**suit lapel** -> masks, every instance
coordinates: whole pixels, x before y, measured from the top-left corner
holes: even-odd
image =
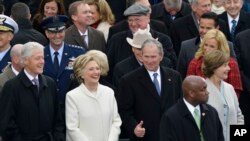
[[[197,28],[196,24],[194,20],[196,20],[191,16],[193,15],[189,15],[192,17],[188,19],[190,20],[187,21],[188,25],[187,23],[188,29],[190,32],[190,34],[191,32],[194,37],[198,35],[199,35],[198,32],[198,26]]]
[[[174,84],[170,83],[173,81],[171,76],[168,71],[164,70],[161,66],[161,91],[162,107],[167,107],[165,106],[167,101],[166,99],[170,99],[169,94],[175,93],[173,91],[173,87],[175,86],[171,86]]]
[[[88,28],[88,48],[91,49],[94,47],[94,40],[92,39],[96,39],[93,37],[93,31],[89,26]]]
[[[69,55],[70,52],[68,47],[64,45],[64,48],[61,61],[58,73],[58,76],[62,74],[65,69],[65,68],[68,64],[69,60],[70,53]]]
[[[160,96],[159,96],[155,87],[149,75],[149,74],[145,68],[146,67],[142,67],[140,68],[142,72],[141,72],[139,77],[141,85],[147,90],[145,91],[149,91],[145,94],[147,94],[151,95],[154,99],[160,103],[161,103],[161,101]]]
[[[44,58],[46,63],[45,64],[45,68],[44,66],[45,70],[45,71],[52,72],[53,72],[54,76],[56,76],[56,74],[55,70],[53,66],[54,66],[51,55],[50,51],[49,46],[46,46],[45,49],[45,58]]]
[[[83,39],[78,30],[76,26],[74,24],[72,30],[72,35],[74,39],[77,43],[79,45],[87,49],[86,45],[85,47],[84,44]]]

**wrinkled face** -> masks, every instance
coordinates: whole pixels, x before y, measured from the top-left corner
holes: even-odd
[[[209,97],[209,92],[207,90],[207,85],[205,81],[203,80],[201,81],[200,81],[196,89],[191,92],[193,92],[195,96],[194,97],[194,101],[198,101],[197,102],[202,104],[207,102]]]
[[[201,38],[203,38],[206,33],[210,30],[216,28],[215,25],[215,21],[211,19],[209,19],[201,18],[199,24],[199,33]]]
[[[13,37],[13,34],[10,32],[4,32],[0,31],[0,51],[2,47],[3,48],[7,46],[9,44]]]
[[[134,48],[133,46],[132,50],[137,60],[141,62],[143,61],[142,58],[142,50],[137,48]]]
[[[92,15],[90,11],[90,6],[87,4],[80,4],[77,8],[77,12],[74,16],[73,14],[72,17],[73,21],[74,21],[79,24],[85,26],[90,25],[91,23],[91,19]]]
[[[158,68],[160,63],[163,58],[163,54],[159,51],[156,45],[152,44],[146,44],[144,48],[142,50],[142,57],[143,63],[146,69],[150,71],[157,71]]]
[[[52,16],[53,16],[57,15],[58,11],[58,7],[56,2],[54,1],[53,1],[46,3],[44,6],[44,13],[45,17]]]
[[[97,6],[95,5],[89,5],[90,7],[90,11],[92,16],[91,17],[91,24],[93,24],[99,21],[100,19],[100,15],[98,11],[97,10]]]
[[[146,29],[148,24],[149,24],[149,20],[150,21],[148,16],[143,15],[137,16],[137,15],[135,16],[128,16],[128,23],[129,27],[133,34],[134,33],[140,28],[141,29]]]
[[[100,78],[101,72],[100,66],[98,65],[96,61],[92,61],[88,62],[83,70],[82,77],[84,80],[85,85],[86,83],[89,84],[96,84],[98,83]]]
[[[65,36],[65,30],[64,30],[57,32],[51,32],[46,30],[45,32],[47,37],[49,40],[52,47],[60,47],[63,43]]]
[[[43,73],[44,61],[44,53],[43,49],[35,49],[34,51],[33,49],[32,56],[30,57],[25,58],[24,62],[25,68],[29,74],[33,75],[31,76],[37,76],[35,75],[41,74]]]
[[[213,37],[212,39],[208,39],[204,44],[204,53],[206,54],[216,50],[218,50],[218,44],[217,39],[216,41]]]
[[[217,6],[218,7],[219,7],[223,6],[224,2],[224,0],[213,0],[213,4]]]
[[[236,18],[238,16],[243,5],[243,1],[241,0],[225,0],[224,5],[225,8],[227,12],[231,17]]]
[[[214,76],[220,79],[220,80],[224,80],[228,78],[228,74],[230,70],[230,68],[228,64],[228,62],[225,63],[215,70],[213,76]]]
[[[209,0],[198,0],[198,4],[195,4],[191,5],[193,11],[198,18],[200,18],[202,14],[207,13],[205,12],[210,12],[211,10],[211,1]]]

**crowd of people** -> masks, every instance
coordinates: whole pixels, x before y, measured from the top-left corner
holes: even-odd
[[[230,125],[239,125],[250,124],[250,60],[249,56],[250,50],[250,3],[246,0],[106,0],[49,0],[25,1],[3,0],[0,5],[0,141],[117,141],[121,140],[134,141],[182,141],[186,140],[199,141],[230,141]]]

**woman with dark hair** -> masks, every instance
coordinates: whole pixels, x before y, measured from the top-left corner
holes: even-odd
[[[225,141],[229,141],[230,125],[244,124],[244,116],[243,116],[240,108],[239,107],[239,103],[237,98],[236,93],[232,85],[222,80],[224,80],[228,78],[228,74],[230,70],[229,63],[229,55],[226,54],[221,51],[216,50],[209,53],[204,56],[204,59],[202,69],[204,74],[207,78],[206,81],[207,85],[207,89],[209,93],[209,98],[207,103],[214,107],[217,111],[219,115],[219,117],[223,127],[223,132],[225,140]]]
[[[45,33],[43,29],[40,24],[41,24],[41,21],[45,18],[49,16],[61,15],[65,15],[65,9],[63,4],[63,0],[42,0],[40,4],[39,8],[36,14],[33,19],[33,25],[34,29],[38,30],[40,32],[45,35]]]

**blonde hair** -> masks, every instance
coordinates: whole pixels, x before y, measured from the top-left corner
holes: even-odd
[[[76,78],[79,83],[85,82],[84,81],[83,77],[82,79],[82,74],[84,69],[89,62],[91,61],[95,61],[98,65],[99,66],[101,71],[101,75],[107,75],[109,68],[107,56],[102,52],[97,50],[90,50],[85,54],[78,56],[74,62],[73,69],[75,78]]]
[[[97,50],[91,50],[87,52],[86,55],[93,56],[96,60],[99,65],[100,65],[101,71],[101,75],[106,76],[109,70],[108,58],[107,58],[106,54],[101,51]]]
[[[82,0],[84,1],[89,5],[95,5],[100,16],[100,20],[106,22],[107,22],[112,25],[114,24],[115,20],[114,14],[113,14],[111,9],[109,5],[106,1],[107,0]]]
[[[195,55],[195,58],[198,59],[201,57],[203,57],[205,55],[205,51],[204,47],[206,42],[211,39],[215,39],[217,42],[218,46],[218,50],[223,52],[227,55],[231,54],[230,53],[230,52],[227,40],[225,36],[220,30],[216,29],[212,29],[210,30],[205,34],[203,39],[198,50]]]

